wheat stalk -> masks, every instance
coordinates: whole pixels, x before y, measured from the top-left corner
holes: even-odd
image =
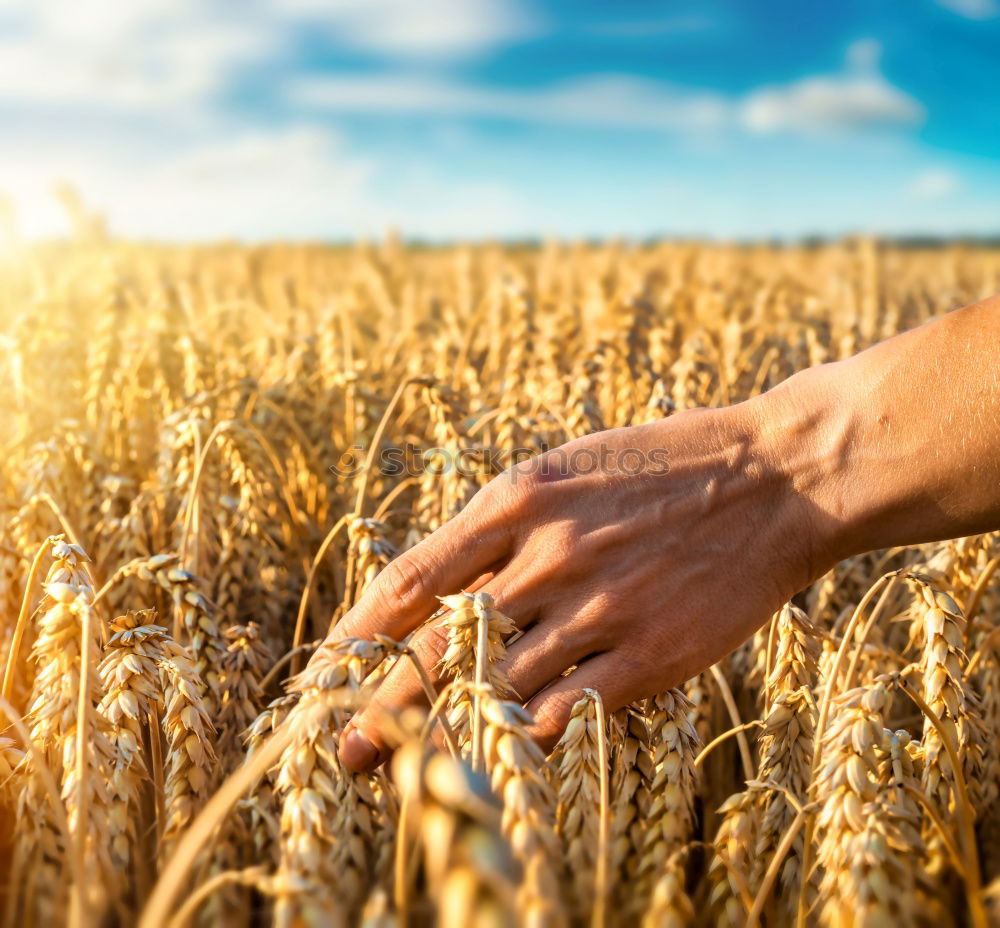
[[[485,683],[501,698],[511,695],[512,689],[500,664],[505,654],[504,638],[512,633],[515,627],[512,621],[495,608],[492,598],[486,593],[462,593],[443,597],[441,601],[449,611],[442,621],[448,632],[448,646],[439,663],[439,671],[444,678],[457,682],[472,684],[476,682],[477,656],[481,626],[485,627],[486,649],[482,656]],[[474,709],[476,688],[456,686],[451,691],[448,703],[448,721],[463,747],[473,748],[470,741],[476,716]]]
[[[888,685],[883,681],[870,689],[858,688],[847,692],[834,701],[831,723],[821,743],[822,750],[815,788],[821,808],[817,818],[818,847],[817,860],[822,870],[819,891],[821,921],[826,925],[841,926],[854,900],[850,895],[841,897],[840,875],[850,868],[859,843],[863,846],[870,836],[867,831],[869,806],[878,799],[879,749],[883,739],[884,721],[890,697]]]
[[[634,889],[647,829],[655,769],[654,756],[649,723],[639,706],[628,706],[613,716],[614,747],[612,753],[612,778],[611,782],[612,810],[611,835],[611,867],[619,905],[634,904]]]
[[[221,681],[216,726],[220,734],[216,746],[216,750],[226,770],[230,769],[243,759],[243,749],[239,739],[241,734],[252,725],[261,711],[263,696],[261,681],[265,674],[265,667],[271,663],[269,651],[262,639],[258,623],[251,622],[244,626],[232,626],[225,630],[224,635],[228,642]]]
[[[678,690],[669,690],[652,698],[647,707],[652,753],[653,776],[649,786],[651,802],[645,817],[645,834],[640,855],[637,874],[637,889],[633,903],[641,909],[652,895],[654,886],[661,876],[668,860],[692,835],[694,824],[694,803],[697,780],[694,761],[699,752],[700,742],[690,720],[693,704]]]
[[[748,789],[732,795],[717,809],[721,820],[714,838],[707,879],[709,891],[708,901],[714,924],[727,928],[745,925],[752,902],[749,889],[749,881],[753,866],[751,856],[757,830],[758,808],[759,804],[753,791]]]
[[[652,893],[642,918],[642,928],[684,928],[695,923],[695,909],[686,889],[686,873],[683,864],[684,848],[673,853],[663,865],[661,872],[654,885]]]
[[[517,868],[509,846],[502,836],[499,811],[486,783],[463,764],[439,753],[429,757],[418,744],[410,743],[397,753],[393,766],[394,781],[401,795],[409,798],[408,811],[419,846],[428,895],[436,912],[436,923],[442,925],[515,925],[515,892]]]
[[[169,596],[175,612],[175,627],[182,630],[194,660],[196,671],[205,684],[207,704],[213,712],[217,707],[217,699],[225,658],[225,643],[215,621],[213,606],[198,589],[196,576],[178,566],[179,557],[172,554],[160,554],[145,558],[138,558],[122,566],[97,594],[98,600],[116,583],[133,576],[155,585]]]
[[[112,798],[112,807],[109,817],[111,832],[111,850],[115,864],[119,868],[129,867],[136,832],[132,811],[137,800],[140,783],[148,774],[142,751],[144,728],[148,731],[149,722],[157,719],[163,696],[158,663],[163,659],[163,643],[167,629],[156,624],[156,612],[129,612],[113,620],[108,628],[111,633],[99,671],[105,693],[98,709],[110,724],[112,745],[115,753],[109,781]]]
[[[771,859],[807,799],[812,767],[816,717],[816,705],[811,691],[816,679],[818,646],[812,625],[804,613],[792,606],[786,606],[779,615],[777,627],[778,638],[775,664],[766,685],[770,701],[759,742],[759,762],[757,780],[771,785],[770,789],[761,792],[761,808],[757,828],[755,856],[750,883],[755,890],[760,887]],[[795,888],[801,884],[800,862],[803,840],[796,838],[780,871],[779,888],[787,907],[793,904]]]
[[[561,841],[570,876],[572,910],[577,918],[584,919],[598,903],[596,881],[599,864],[601,821],[601,779],[607,775],[600,765],[601,741],[607,734],[599,728],[596,694],[586,691],[584,696],[574,704],[567,727],[556,748],[558,791],[556,830]]]
[[[174,842],[208,797],[215,755],[210,738],[214,728],[204,696],[205,690],[189,652],[168,638],[164,644],[164,657],[157,663],[163,679],[164,709],[162,723],[169,750],[165,790],[165,817],[160,853],[162,858],[168,856]]]
[[[326,909],[345,919],[363,903],[367,895],[377,803],[367,776],[345,772],[339,763],[337,738],[343,723],[343,701],[336,698],[340,694],[356,696],[367,673],[385,656],[382,645],[355,639],[343,639],[320,649],[292,685],[303,695],[284,723],[292,729],[292,738],[279,763],[274,785],[281,798],[281,873],[304,881],[309,891],[279,898],[275,916],[277,925],[293,925],[298,918],[310,922]]]
[[[97,913],[107,903],[102,885],[113,892],[118,883],[111,866],[108,815],[110,799],[106,776],[112,765],[113,751],[106,722],[95,710],[101,697],[97,669],[101,629],[93,608],[94,591],[88,570],[89,558],[79,546],[60,540],[51,545],[52,562],[43,585],[45,593],[32,656],[37,668],[29,712],[31,737],[48,768],[58,773],[73,848],[66,848],[51,816],[32,753],[25,756],[26,787],[18,807],[19,831],[25,843],[17,852],[36,861],[34,899],[38,918],[57,918],[62,911],[64,886],[58,875],[68,852],[81,862],[76,871],[85,874],[88,884],[70,886],[70,917],[76,924],[87,919],[87,910]]]
[[[516,703],[500,701],[491,693],[483,699],[485,757],[493,791],[503,803],[501,828],[522,868],[522,876],[518,891],[518,918],[527,925],[554,928],[567,924],[562,892],[562,872],[558,865],[559,847],[555,832],[556,797],[543,772],[545,757],[524,730],[532,722],[527,712]]]
[[[921,810],[907,794],[907,789],[914,790],[917,784],[910,755],[900,745],[899,736],[884,730],[881,747],[884,753],[875,776],[875,794],[861,808],[863,823],[859,830],[847,829],[842,837],[844,857],[836,883],[828,879],[825,888],[831,894],[823,900],[823,923],[836,927],[920,924],[933,909],[927,892],[931,883],[923,876],[925,848],[920,833]],[[938,917],[947,917],[945,912],[939,910]]]
[[[975,809],[981,803],[979,786],[982,771],[981,720],[978,701],[968,684],[965,674],[967,659],[963,648],[965,624],[960,609],[951,597],[923,582],[918,582],[922,616],[924,644],[920,664],[924,700],[939,717],[946,733],[961,753],[964,778],[970,786],[970,798]],[[949,814],[955,813],[954,775],[944,756],[944,749],[938,729],[927,719],[924,724],[922,788],[942,810]],[[931,860],[942,860],[940,849],[933,846],[938,839],[928,832],[925,837],[931,844]]]
[[[396,554],[396,550],[386,537],[387,525],[375,519],[354,518],[348,525],[348,537],[355,578],[349,601],[352,605],[358,600],[380,571]]]

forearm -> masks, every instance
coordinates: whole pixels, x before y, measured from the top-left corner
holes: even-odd
[[[1000,528],[1000,297],[946,315],[847,360],[810,369],[746,405],[758,427],[763,452],[803,499],[820,542],[819,558],[829,563],[861,551],[972,534]]]

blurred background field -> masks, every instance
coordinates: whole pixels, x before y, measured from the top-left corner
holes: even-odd
[[[9,726],[0,740],[0,851],[9,865],[2,887],[6,924],[161,924],[256,925],[693,925],[794,924],[800,904],[809,925],[918,924],[927,910],[983,927],[998,866],[1000,683],[997,534],[851,557],[803,592],[742,648],[683,686],[608,716],[591,696],[549,760],[525,738],[526,717],[494,668],[477,689],[477,661],[498,662],[514,627],[479,596],[445,598],[451,638],[447,706],[463,761],[427,749],[425,713],[403,714],[391,724],[400,759],[378,776],[346,774],[336,758],[337,731],[406,646],[386,640],[316,648],[391,559],[452,517],[518,450],[531,453],[595,431],[750,398],[806,366],[835,360],[999,287],[1000,249],[965,245],[907,250],[866,238],[807,248],[674,243],[408,248],[395,238],[348,246],[145,245],[95,240],[34,246],[0,268],[0,660]],[[424,466],[411,472],[357,466],[373,449],[410,447]],[[829,707],[823,739],[816,734],[821,704]],[[292,675],[316,652],[305,678]]]

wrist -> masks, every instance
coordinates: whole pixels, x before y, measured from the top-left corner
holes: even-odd
[[[776,476],[799,522],[811,582],[846,557],[878,547],[878,528],[886,512],[874,485],[867,481],[859,460],[859,435],[862,430],[858,396],[850,396],[848,361],[825,365],[800,372],[768,392],[741,405],[752,427],[752,447],[755,456]]]
[[[1000,519],[1000,465],[997,460],[997,381],[981,374],[974,358],[992,359],[996,342],[989,339],[1000,318],[997,302],[988,301],[946,316],[877,345],[849,359],[804,370],[768,392],[730,409],[740,421],[754,458],[779,487],[779,498],[787,497],[809,535],[807,555],[812,573],[822,572],[846,557],[872,550],[912,545],[993,530]]]

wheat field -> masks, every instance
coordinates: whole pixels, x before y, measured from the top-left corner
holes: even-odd
[[[612,713],[588,690],[550,758],[524,734],[528,719],[498,666],[516,627],[485,595],[455,590],[441,601],[450,632],[443,693],[390,721],[395,758],[376,775],[348,774],[337,761],[337,734],[393,662],[413,660],[404,640],[320,642],[391,559],[453,516],[510,459],[595,431],[750,398],[806,367],[844,357],[944,310],[1000,291],[1000,251],[963,245],[915,251],[863,239],[807,248],[668,243],[415,248],[390,239],[350,246],[187,247],[98,241],[42,245],[0,260],[0,710],[0,917],[4,926],[477,926],[824,926],[987,925],[1000,903],[1000,643],[1000,537],[994,534],[848,559],[788,604],[743,647],[682,687]],[[424,466],[411,473],[377,465],[379,451],[407,447]]]

